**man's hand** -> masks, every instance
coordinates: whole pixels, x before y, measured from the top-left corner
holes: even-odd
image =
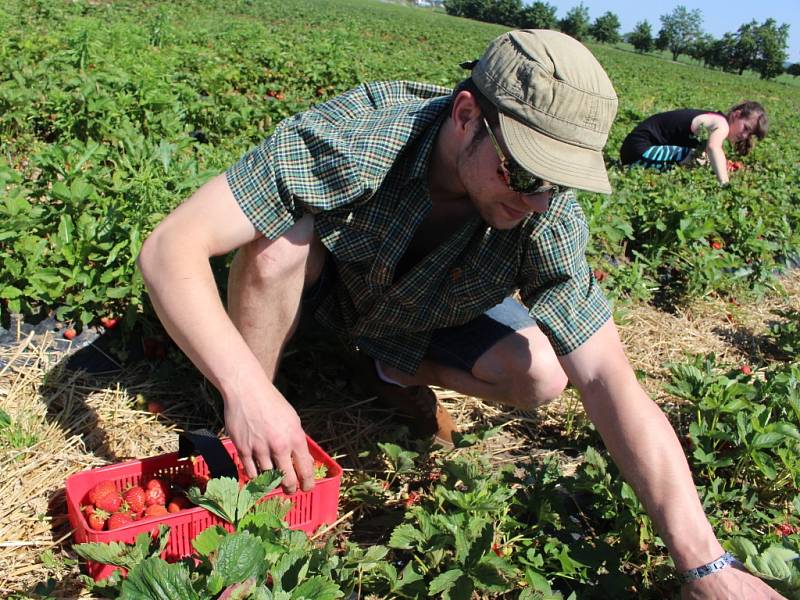
[[[279,469],[285,474],[282,483],[287,493],[294,493],[299,486],[304,492],[314,488],[314,462],[308,450],[306,436],[297,413],[278,391],[272,388],[267,393],[242,399],[225,399],[225,428],[235,444],[244,467],[249,477],[255,477],[260,470]]]
[[[681,589],[681,600],[786,600],[785,597],[776,592],[760,579],[743,570],[733,567],[728,567],[700,579],[684,584]]]

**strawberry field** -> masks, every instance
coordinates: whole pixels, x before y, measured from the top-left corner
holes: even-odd
[[[436,390],[464,432],[455,450],[440,450],[412,440],[354,384],[329,340],[297,340],[289,347],[277,385],[297,406],[307,432],[344,467],[338,521],[310,538],[281,526],[286,507],[276,501],[248,507],[234,521],[233,531],[209,530],[197,545],[198,562],[167,563],[157,558],[163,539],[127,547],[75,549],[70,542],[63,487],[67,475],[102,465],[176,450],[176,430],[222,427],[222,401],[162,333],[134,263],[143,239],[168,211],[270,133],[280,120],[370,79],[411,79],[452,86],[464,76],[457,63],[474,58],[503,28],[371,0],[210,0],[176,3],[90,0],[7,0],[0,9],[0,337],[0,547],[0,594],[16,598],[55,598],[104,595],[138,598],[666,598],[679,592],[666,550],[629,486],[622,480],[572,391],[533,415]],[[624,342],[642,383],[668,414],[684,444],[702,500],[720,541],[788,598],[800,598],[800,276],[800,87],[725,74],[606,46],[588,44],[614,81],[621,105],[606,149],[614,195],[578,194],[592,230],[590,261],[613,303]],[[639,120],[658,111],[687,106],[723,110],[744,99],[759,100],[769,113],[770,131],[721,189],[709,168],[662,173],[622,169],[615,164],[622,139]],[[120,369],[100,375],[67,369],[64,359],[72,338],[105,340],[103,350]],[[95,587],[79,573],[85,557],[125,565],[130,576]]]

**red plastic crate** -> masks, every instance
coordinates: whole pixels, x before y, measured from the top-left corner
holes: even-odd
[[[80,472],[69,477],[65,484],[68,515],[73,531],[74,543],[114,541],[132,543],[138,535],[144,532],[155,532],[161,524],[170,526],[169,542],[162,558],[168,561],[177,560],[193,553],[192,540],[206,528],[219,524],[230,530],[231,526],[204,508],[194,507],[164,516],[148,517],[110,531],[100,531],[90,528],[80,507],[88,503],[88,491],[102,480],[111,480],[120,491],[154,477],[163,477],[169,481],[183,471],[196,475],[209,475],[208,467],[202,456],[180,459],[177,452],[153,457],[121,463]],[[279,496],[291,500],[292,506],[285,518],[290,528],[312,533],[322,525],[332,523],[337,519],[339,490],[342,468],[311,439],[307,437],[310,455],[327,466],[327,476],[316,481],[314,489],[309,492],[298,491],[287,496],[280,487],[270,492],[263,499]],[[118,568],[87,560],[87,572],[96,580],[104,579]],[[226,438],[222,443],[226,451],[233,459],[239,472],[240,482],[247,479],[232,441]]]

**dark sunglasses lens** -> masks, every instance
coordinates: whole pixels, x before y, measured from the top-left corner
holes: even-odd
[[[509,164],[509,185],[512,190],[525,194],[542,193],[550,191],[555,186],[545,185],[543,180],[533,175],[516,163]]]

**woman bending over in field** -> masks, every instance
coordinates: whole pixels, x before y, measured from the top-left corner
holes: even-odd
[[[768,125],[766,112],[758,102],[747,101],[733,107],[726,113],[692,109],[681,109],[655,114],[642,122],[624,139],[620,152],[622,165],[639,165],[665,171],[677,165],[690,165],[706,153],[720,185],[728,184],[728,170],[738,168],[737,163],[728,164],[723,148],[723,142],[727,139],[738,154],[746,155],[755,144],[756,138],[764,139]],[[707,133],[707,140],[703,141],[704,129]]]

